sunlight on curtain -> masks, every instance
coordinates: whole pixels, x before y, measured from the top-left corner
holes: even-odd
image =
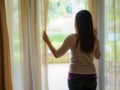
[[[45,90],[49,90],[48,87],[48,66],[47,51],[47,47],[45,43],[42,43],[40,46],[42,56],[41,59],[41,64],[42,62],[41,66],[42,64],[41,70],[42,68],[42,89]],[[39,9],[40,13],[39,11],[40,19],[40,39],[42,42],[42,38],[43,30],[47,31],[47,24],[48,10],[48,4],[49,0],[40,0],[40,8]]]
[[[23,49],[21,45],[22,45],[22,41],[20,40],[22,40],[20,34],[21,33],[20,26],[19,27],[20,21],[19,13],[18,2],[20,1],[16,0],[6,0],[6,4],[7,22],[9,33],[10,46],[11,50],[11,55],[12,69],[12,73],[13,89],[16,90],[24,90],[23,75],[23,71],[24,69],[22,63],[22,49]]]
[[[119,12],[120,6],[120,0],[105,0],[105,90],[120,90],[120,54],[119,56],[120,52],[120,20],[119,15],[120,17],[120,10]]]
[[[13,90],[47,90],[47,70],[46,63],[43,63],[44,60],[45,62],[43,44],[42,37],[42,33],[45,26],[43,26],[45,23],[45,19],[43,19],[43,17],[46,13],[43,14],[44,10],[43,5],[45,0],[6,0],[7,21],[7,23],[9,31],[9,36],[11,51],[12,72]],[[41,20],[42,19],[44,20]]]
[[[88,0],[88,10],[91,12],[93,21],[94,28],[97,29],[98,27],[97,17],[98,19],[97,15],[98,17],[97,12],[98,14],[97,9],[98,11],[97,4],[97,0]]]

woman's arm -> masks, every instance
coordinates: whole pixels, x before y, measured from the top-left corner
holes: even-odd
[[[72,39],[69,39],[69,36],[66,38],[61,46],[62,47],[58,47],[60,48],[56,50],[52,44],[51,43],[45,31],[44,30],[43,37],[43,38],[46,43],[55,57],[57,58],[62,56],[67,52],[70,47],[70,40]]]
[[[43,33],[43,39],[46,43],[55,57],[57,58],[56,54],[56,50],[52,44],[51,43],[45,31]]]
[[[98,59],[100,58],[101,54],[100,52],[99,41],[97,42],[97,46],[95,50],[95,58]]]
[[[96,29],[94,29],[93,32],[96,37],[98,37],[98,33]]]
[[[96,29],[94,29],[94,33],[96,40],[96,45],[95,54],[95,58],[98,59],[99,59],[101,55],[100,50],[98,37],[98,33]]]

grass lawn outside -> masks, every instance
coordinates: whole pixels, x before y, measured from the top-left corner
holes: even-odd
[[[64,63],[69,63],[70,59],[70,57],[69,53],[67,53],[63,56],[59,58],[55,58],[51,53],[49,54],[48,55],[48,63],[51,64]]]

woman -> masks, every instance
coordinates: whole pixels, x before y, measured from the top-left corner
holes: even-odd
[[[99,43],[98,39],[96,35],[97,34],[95,30],[93,28],[93,24],[92,17],[89,11],[85,10],[84,10],[77,12],[75,19],[75,27],[76,33],[68,36],[67,37],[64,41],[61,47],[57,50],[54,47],[49,40],[49,39],[45,31],[44,30],[43,38],[46,43],[55,57],[57,58],[63,55],[70,49],[71,51],[71,59],[69,71],[68,80],[68,84],[69,90],[96,90],[97,83],[96,80],[97,76],[96,75],[96,69],[94,63],[94,56],[97,59],[101,58],[100,57]]]

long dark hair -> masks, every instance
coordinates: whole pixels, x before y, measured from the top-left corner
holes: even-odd
[[[86,10],[82,10],[80,11],[76,14],[75,21],[75,26],[77,34],[77,40],[76,45],[77,47],[78,43],[80,43],[80,47],[81,51],[87,53],[91,53],[92,52],[94,48],[95,38],[93,30],[93,24],[92,17],[89,11]]]

